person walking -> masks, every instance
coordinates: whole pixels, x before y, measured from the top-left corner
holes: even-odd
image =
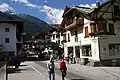
[[[49,59],[51,60],[47,63],[48,74],[49,76],[49,80],[55,80],[55,76],[54,67],[55,67],[53,59]]]
[[[60,69],[62,76],[62,80],[64,80],[64,77],[65,79],[67,69],[66,64],[64,60],[64,56],[60,62]]]
[[[67,54],[67,60],[66,58],[68,65],[69,63],[69,57],[70,59],[69,54]]]
[[[71,53],[70,55],[71,65],[73,62],[73,53]]]

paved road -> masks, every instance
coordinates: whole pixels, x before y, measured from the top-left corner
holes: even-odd
[[[65,77],[71,80],[89,80],[91,79],[87,79],[77,74],[75,74],[71,72],[67,71],[67,76]],[[35,63],[40,65],[42,67],[46,69],[47,69],[46,63],[44,63],[40,61],[35,61]],[[55,73],[61,76],[61,74],[59,68],[55,68]]]

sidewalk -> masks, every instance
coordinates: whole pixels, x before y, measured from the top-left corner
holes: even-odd
[[[8,74],[8,80],[48,80],[48,75],[47,70],[39,65],[34,63],[35,62],[29,62],[31,61],[27,62],[22,62],[20,67],[20,71],[16,72],[17,73],[12,73]],[[61,80],[61,76],[56,74],[55,73],[56,80]],[[67,80],[69,79],[64,79]]]

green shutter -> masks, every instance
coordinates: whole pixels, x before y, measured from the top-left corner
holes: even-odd
[[[109,31],[110,33],[114,33],[114,24],[109,24]]]

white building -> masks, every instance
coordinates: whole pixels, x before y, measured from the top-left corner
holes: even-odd
[[[72,52],[74,57],[76,58],[76,61],[81,63],[84,62],[84,64],[90,65],[94,65],[95,66],[100,64],[104,65],[108,65],[108,66],[112,65],[112,61],[116,61],[116,65],[120,65],[119,63],[120,61],[120,25],[119,27],[120,23],[120,0],[112,0],[100,5],[98,5],[98,7],[94,9],[82,7],[74,6],[76,7],[66,7],[65,11],[63,15],[64,20],[63,18],[62,24],[66,31],[64,33],[64,40],[66,41],[64,44],[64,50],[65,56],[66,56]]]
[[[2,49],[3,52],[8,55],[17,54],[18,50],[22,49],[21,48],[22,41],[21,43],[22,39],[22,36],[21,38],[22,34],[21,34],[23,31],[23,22],[22,21],[18,21],[4,20],[5,21],[0,21],[0,38],[1,36],[0,42],[0,46],[1,44],[3,48]]]
[[[59,44],[59,47],[63,48],[63,42],[62,44],[63,39],[63,35],[62,31],[63,33],[62,28],[60,25],[61,24],[55,24],[51,26],[54,28],[51,34],[51,40],[50,38],[51,42],[53,42]]]

